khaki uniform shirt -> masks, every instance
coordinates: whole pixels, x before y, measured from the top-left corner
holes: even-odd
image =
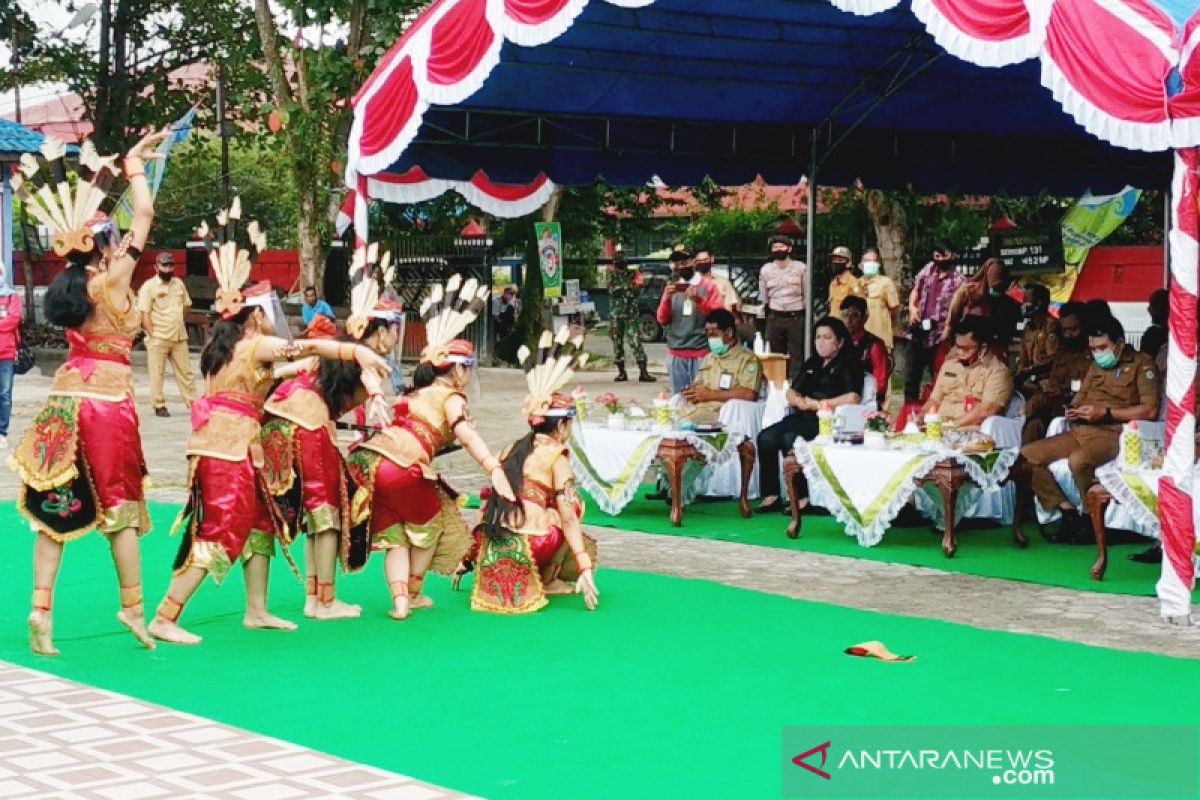
[[[1022,335],[1020,346],[1020,369],[1029,370],[1050,362],[1059,349],[1061,336],[1061,329],[1058,321],[1047,314],[1044,320],[1037,323],[1030,321]]]
[[[701,365],[694,385],[711,390],[730,390],[738,388],[749,388],[757,394],[761,385],[761,365],[751,350],[736,344],[723,356],[707,355]],[[722,403],[718,401],[708,401],[687,406],[681,413],[681,418],[694,423],[713,423],[718,421]]]
[[[192,305],[191,300],[183,281],[176,277],[166,284],[156,276],[145,281],[139,289],[137,303],[139,310],[150,318],[152,334],[154,338],[172,342],[186,340],[185,313]]]
[[[866,330],[881,340],[887,349],[891,352],[894,342],[894,333],[893,326],[894,310],[900,306],[900,299],[898,291],[892,279],[883,275],[862,279],[863,295],[867,302],[868,316],[864,326]]]
[[[1002,415],[1010,400],[1013,390],[1013,377],[1005,364],[988,352],[968,367],[964,367],[956,358],[948,357],[942,367],[928,402],[937,407],[943,421],[956,422],[971,409],[980,404],[997,404]]]
[[[1137,352],[1130,345],[1124,345],[1116,366],[1109,370],[1102,369],[1093,363],[1084,377],[1082,387],[1072,406],[1079,407],[1090,405],[1102,408],[1120,409],[1145,404],[1152,409],[1152,419],[1158,416],[1160,378],[1155,361],[1151,356]],[[1111,423],[1097,426],[1119,431],[1123,423]]]
[[[836,317],[840,317],[842,301],[849,296],[864,296],[860,280],[849,269],[838,274],[829,283],[829,314]]]
[[[731,281],[727,278],[723,276],[712,274],[707,275],[717,286],[721,293],[723,307],[729,311],[741,306],[741,299],[736,289]]]

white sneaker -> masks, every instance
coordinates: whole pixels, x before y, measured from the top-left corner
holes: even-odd
[[[0,450],[8,449],[8,442],[6,436],[0,436]]]

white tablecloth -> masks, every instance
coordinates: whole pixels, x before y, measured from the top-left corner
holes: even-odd
[[[854,536],[861,545],[870,547],[879,543],[896,515],[918,490],[917,481],[927,476],[938,463],[952,458],[964,467],[976,491],[992,489],[1003,483],[1016,457],[1016,451],[1002,450],[987,456],[970,456],[954,450],[906,448],[884,449],[869,449],[859,445],[821,444],[797,439],[795,452],[809,483],[810,502],[828,509],[843,525],[847,535]]]
[[[1161,540],[1161,528],[1159,523],[1157,497],[1158,483],[1163,471],[1146,468],[1126,469],[1114,461],[1097,468],[1096,478],[1113,497],[1113,504],[1125,513],[1116,520],[1109,520],[1111,514],[1106,510],[1106,526],[1130,529],[1145,536]]]
[[[569,448],[576,479],[604,512],[613,515],[619,514],[634,498],[654,462],[659,445],[664,438],[687,440],[706,459],[704,464],[690,463],[684,473],[684,504],[692,501],[713,470],[731,459],[737,459],[739,446],[746,436],[734,433],[702,434],[684,430],[649,431],[612,430],[600,424],[585,423],[574,425]]]

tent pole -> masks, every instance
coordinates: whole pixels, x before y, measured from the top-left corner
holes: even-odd
[[[815,254],[815,233],[818,129],[814,128],[810,133],[810,164],[807,185],[806,257],[805,284],[804,294],[805,298],[805,352],[798,357],[803,361],[812,350],[813,275]],[[797,357],[796,353],[792,355],[793,359]],[[793,364],[793,370],[799,369]]]

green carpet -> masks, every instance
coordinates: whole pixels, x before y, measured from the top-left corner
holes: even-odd
[[[1033,523],[1023,526],[1031,544],[1022,551],[1012,543],[1010,527],[983,527],[975,521],[958,529],[958,550],[952,559],[945,558],[940,549],[941,535],[928,525],[912,528],[891,528],[876,547],[861,547],[832,516],[805,516],[800,539],[790,540],[785,533],[789,518],[780,514],[756,515],[743,520],[734,501],[693,504],[685,508],[682,527],[672,527],[665,502],[643,499],[654,487],[646,486],[619,517],[605,514],[590,500],[584,523],[635,531],[717,540],[926,567],[946,571],[1106,593],[1153,596],[1160,566],[1132,563],[1126,556],[1144,550],[1147,543],[1117,545],[1109,547],[1109,565],[1104,581],[1092,581],[1089,571],[1097,553],[1094,546],[1053,545],[1043,540]]]
[[[791,724],[1052,724],[1157,723],[1200,718],[1200,696],[1178,688],[1195,684],[1197,662],[1093,648],[1044,639],[803,602],[703,582],[601,570],[601,610],[589,615],[578,598],[558,598],[545,612],[516,619],[477,614],[439,578],[427,584],[439,607],[399,624],[386,618],[387,594],[376,558],[365,573],[343,581],[341,596],[366,608],[363,620],[304,624],[297,633],[249,632],[240,627],[242,589],[236,570],[224,587],[203,586],[183,622],[207,638],[201,647],[140,651],[113,621],[117,592],[105,541],[93,535],[68,546],[56,598],[57,660],[30,656],[24,641],[32,541],[8,503],[0,507],[0,550],[11,579],[3,596],[1,658],[488,798],[779,797],[781,727]],[[143,543],[147,596],[157,600],[165,586],[176,541],[165,536],[174,508],[154,508],[156,530]],[[299,620],[303,591],[276,558],[272,589],[273,610]],[[847,644],[880,638],[898,653],[918,655],[916,664],[887,664],[843,656]]]

